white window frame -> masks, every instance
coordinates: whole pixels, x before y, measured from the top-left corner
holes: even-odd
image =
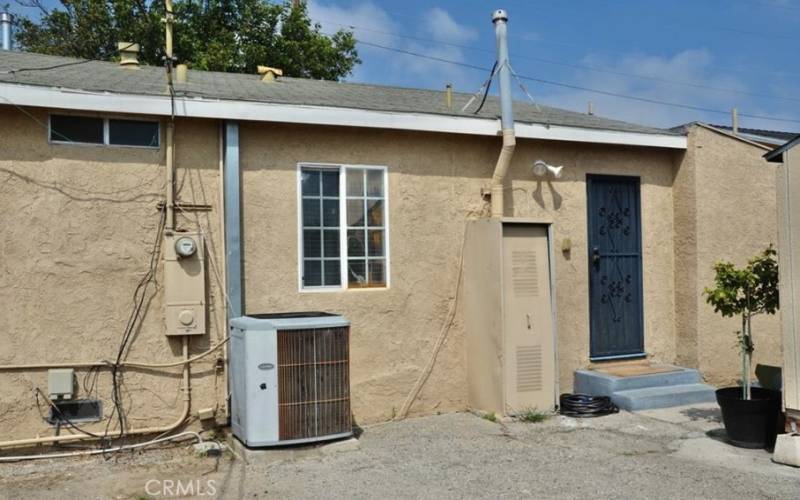
[[[157,150],[161,148],[162,142],[162,133],[160,120],[149,119],[145,118],[123,117],[115,117],[101,116],[89,114],[71,113],[52,113],[48,113],[47,130],[47,135],[48,143],[58,145],[72,145],[93,147],[112,147]],[[52,127],[51,118],[53,115],[62,116],[70,116],[99,119],[103,121],[103,143],[92,143],[52,139]],[[127,145],[110,143],[110,120],[125,121],[134,121],[155,123],[158,128],[158,146],[153,146]]]
[[[299,293],[311,293],[352,291],[363,292],[388,290],[391,286],[389,200],[388,167],[379,165],[316,163],[302,162],[297,164],[296,182],[297,190],[297,251],[298,261],[297,265],[298,289]],[[347,202],[346,181],[347,169],[377,170],[382,172],[383,180],[383,199],[384,261],[385,287],[367,287],[349,288],[348,283],[347,222]],[[339,172],[339,196],[340,266],[340,286],[303,286],[304,250],[303,246],[302,173],[303,168],[335,171]]]

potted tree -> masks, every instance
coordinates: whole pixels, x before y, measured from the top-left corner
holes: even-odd
[[[716,395],[722,414],[723,421],[729,440],[736,446],[751,448],[769,447],[774,444],[777,418],[780,412],[780,393],[763,388],[752,387],[750,378],[752,357],[754,346],[751,329],[751,319],[758,314],[775,314],[779,307],[778,268],[775,249],[771,246],[747,262],[746,267],[738,268],[732,263],[721,261],[714,265],[715,276],[714,287],[703,290],[707,302],[724,317],[741,317],[741,328],[737,333],[742,362],[742,387],[730,387],[717,390]]]

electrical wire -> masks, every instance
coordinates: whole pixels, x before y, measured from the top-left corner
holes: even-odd
[[[583,64],[560,61],[520,54],[516,54],[513,58],[558,66],[594,72],[644,80],[667,85],[681,86],[704,90],[752,96],[762,98],[800,102],[800,98],[769,94],[715,86],[694,82],[674,80],[647,75],[627,72]],[[321,23],[333,24],[361,31],[385,35],[391,37],[438,44],[475,52],[488,53],[495,53],[489,49],[449,42],[432,38],[414,36],[373,29],[355,25],[339,23],[320,19]]]
[[[698,111],[717,114],[730,115],[729,111],[660,100],[635,96],[586,87],[528,76],[519,75],[520,79],[539,83],[609,96],[653,104]],[[488,71],[489,68],[428,55],[375,43],[355,40],[360,44],[417,57],[481,71]],[[800,123],[800,119],[779,118],[745,113],[738,113],[740,117],[787,123]]]
[[[560,395],[559,402],[559,412],[563,415],[575,418],[592,418],[617,413],[620,409],[606,396],[593,396],[582,394],[570,394],[566,393]]]
[[[155,282],[155,277],[162,236],[166,220],[166,212],[162,210],[151,250],[148,270],[142,277],[134,290],[133,299],[134,305],[132,309],[122,336],[114,363],[108,363],[111,371],[112,387],[112,397],[113,409],[105,428],[104,439],[108,437],[110,430],[110,426],[115,414],[119,424],[119,437],[124,437],[125,422],[121,391],[122,360],[128,350],[131,339],[139,324],[142,317],[142,312],[150,283]]]
[[[484,91],[481,102],[477,108],[472,114],[477,115],[482,109],[486,101],[488,94],[490,90],[492,81],[496,70],[498,65],[498,61],[495,61],[490,72],[489,78],[487,80],[484,84]]]
[[[39,409],[40,417],[41,415],[46,422],[53,424],[41,414],[39,395],[45,400],[52,409],[54,411],[58,414],[58,421],[65,423],[70,427],[86,435],[96,438],[102,438],[102,436],[83,429],[68,418],[56,404],[37,387],[36,386],[35,391],[37,409]]]
[[[456,282],[454,288],[454,293],[446,319],[442,326],[438,337],[426,364],[397,414],[392,419],[397,421],[405,419],[409,412],[411,407],[418,397],[434,368],[437,358],[442,347],[446,341],[450,330],[455,321],[462,285],[462,278],[464,266],[464,257],[466,245],[468,228],[468,220],[472,212],[469,212],[465,218],[459,255]],[[482,215],[486,207],[481,211]]]
[[[26,72],[46,71],[80,65],[92,62],[105,62],[104,60],[98,59],[83,59],[78,61],[72,61],[48,66],[36,67],[26,67],[4,71],[0,71],[0,74],[6,74],[11,75]],[[133,42],[128,45],[120,49],[116,49],[116,53],[126,50],[137,43]]]
[[[132,450],[178,439],[187,436],[195,437],[199,443],[204,443],[203,439],[198,433],[190,431],[186,431],[175,435],[159,438],[136,444],[119,446],[114,448],[106,447],[101,449],[76,451],[74,452],[34,455],[10,456],[0,457],[0,463],[5,462],[15,462],[42,459],[64,458],[90,455],[103,454],[127,450]]]

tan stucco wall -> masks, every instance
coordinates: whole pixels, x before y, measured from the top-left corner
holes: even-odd
[[[351,354],[353,409],[359,424],[390,418],[400,408],[429,357],[455,295],[459,253],[466,219],[486,211],[480,190],[486,188],[498,153],[500,139],[395,131],[242,123],[240,142],[243,188],[245,311],[327,310],[344,314],[352,321]],[[701,287],[710,282],[710,266],[716,258],[744,259],[774,239],[774,181],[757,148],[711,134],[693,138],[687,154],[659,149],[520,140],[510,171],[506,200],[508,216],[553,221],[554,234],[560,391],[571,390],[573,370],[589,365],[588,264],[586,233],[586,174],[638,175],[641,179],[644,286],[645,350],[657,360],[698,365],[712,382],[735,376],[738,364],[729,322],[716,317],[700,298]],[[146,267],[148,250],[158,219],[155,203],[163,195],[163,150],[49,145],[42,127],[12,107],[0,107],[0,176],[0,226],[3,255],[0,282],[1,363],[92,361],[112,357],[129,310],[133,288]],[[297,162],[385,165],[389,173],[391,289],[298,293],[297,218]],[[212,240],[217,269],[221,269],[218,212],[218,127],[213,121],[179,121],[176,130],[178,178],[182,201],[211,204],[212,211],[199,213],[202,226]],[[461,308],[411,415],[462,409],[466,406],[466,359]],[[131,370],[126,379],[131,426],[171,422],[180,409],[179,370],[167,374]],[[0,418],[4,437],[50,432],[37,416],[32,389],[46,386],[46,372],[0,373]],[[175,360],[180,345],[163,337],[162,295],[158,290],[129,356],[131,360]],[[194,367],[192,383],[193,410],[223,404],[224,378],[213,369],[214,356]],[[199,352],[222,337],[219,290],[210,265],[211,334],[192,342],[192,352]],[[757,360],[774,362],[780,337],[764,337],[774,318],[756,321]],[[534,159],[565,166],[563,179],[538,182],[529,171]],[[107,373],[97,381],[101,397],[109,394]],[[560,251],[567,237],[573,243],[570,253]],[[46,112],[30,110],[38,120],[46,122]],[[195,223],[181,217],[181,226],[193,230]],[[765,177],[752,175],[754,167]]]
[[[345,314],[352,321],[351,374],[354,412],[359,423],[389,418],[399,409],[429,357],[454,295],[459,253],[466,217],[482,211],[481,188],[487,187],[500,145],[499,139],[391,131],[242,124],[240,141],[243,173],[246,311],[251,313],[288,310],[329,310]],[[588,274],[586,232],[586,173],[641,175],[642,191],[646,348],[654,357],[668,362],[674,359],[673,205],[672,190],[675,154],[665,150],[519,140],[510,175],[509,216],[552,219],[557,249],[565,237],[574,243],[569,256],[556,251],[559,369],[561,390],[571,390],[573,370],[588,365]],[[365,290],[324,293],[298,293],[297,262],[297,162],[317,162],[384,165],[388,167],[391,247],[391,289]],[[410,414],[463,409],[466,403],[465,356],[462,319],[459,313],[434,369]],[[565,166],[565,177],[551,184],[535,182],[529,167],[537,158]]]
[[[146,271],[159,217],[156,203],[164,197],[164,150],[48,144],[46,111],[28,108],[31,117],[10,106],[0,107],[0,305],[0,365],[55,362],[86,362],[114,359],[130,309],[135,285]],[[176,128],[176,161],[182,201],[218,205],[218,128],[215,121],[178,121]],[[173,423],[181,411],[180,368],[158,370],[125,370],[123,391],[129,426],[136,428]],[[38,387],[47,392],[47,371],[0,372],[0,440],[50,434],[53,430],[38,417],[33,390]],[[129,361],[164,362],[179,360],[181,353],[180,339],[168,340],[164,335],[162,291],[160,284],[147,307],[146,316],[127,357]],[[192,410],[224,404],[224,373],[215,385],[214,356],[192,366]],[[191,353],[200,353],[223,337],[219,288],[210,274],[210,334],[191,342]],[[197,213],[212,243],[213,254],[219,256],[219,222],[215,211]],[[95,391],[104,402],[105,415],[111,412],[109,371],[101,369]],[[89,397],[83,386],[86,370],[77,370],[77,397]],[[193,216],[178,216],[179,227],[192,230],[197,226]],[[86,424],[86,428],[97,432],[105,427]],[[161,264],[156,278],[163,284]]]
[[[766,149],[695,124],[689,130],[689,148],[676,176],[675,197],[676,241],[675,258],[681,272],[676,273],[676,329],[678,340],[679,362],[699,368],[708,381],[717,385],[731,384],[740,378],[740,360],[734,332],[740,328],[740,320],[736,318],[722,318],[706,303],[702,293],[703,288],[713,284],[713,264],[719,260],[730,260],[740,266],[771,243],[777,244],[775,174],[775,167],[763,160]],[[753,320],[755,350],[754,363],[781,365],[781,342],[779,318],[775,316],[761,316]]]

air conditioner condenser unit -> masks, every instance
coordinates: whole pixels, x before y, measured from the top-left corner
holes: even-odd
[[[298,444],[347,437],[353,435],[350,406],[349,369],[349,323],[344,317],[326,313],[311,312],[303,313],[258,314],[232,319],[230,325],[231,420],[234,435],[247,446],[253,447]]]

